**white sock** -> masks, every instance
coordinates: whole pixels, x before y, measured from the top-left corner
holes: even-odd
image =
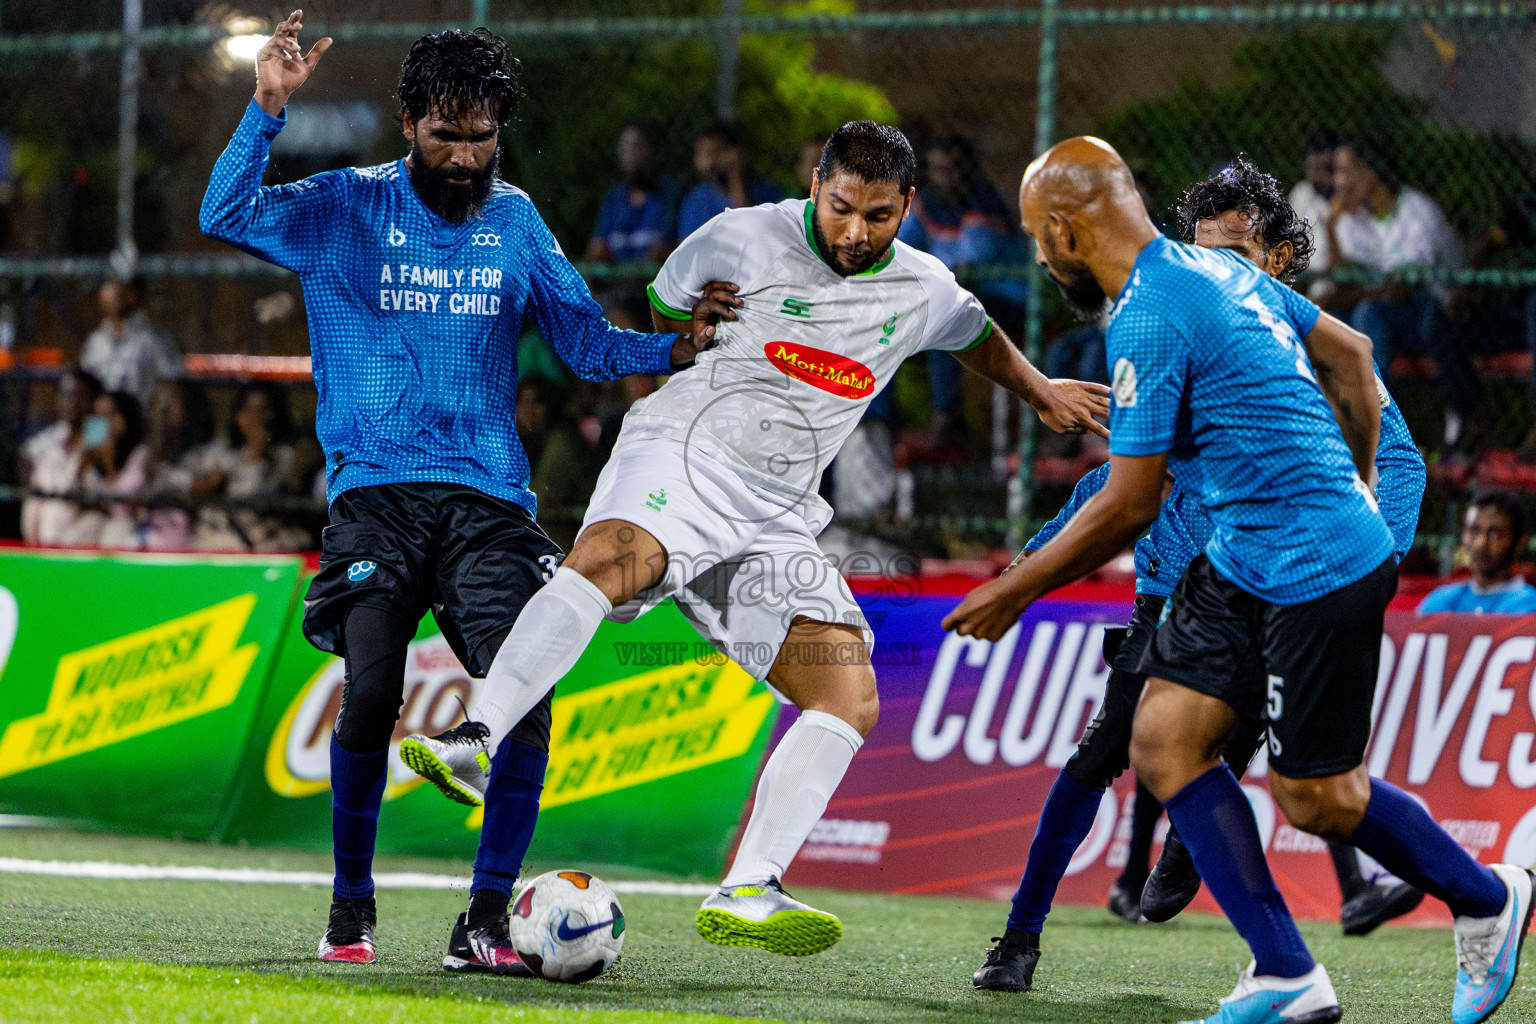
[[[573,569],[560,567],[552,579],[528,601],[494,659],[469,717],[486,725],[491,732],[487,744],[493,752],[504,738],[558,681],[572,668],[612,607],[600,589]]]
[[[863,741],[857,730],[834,715],[807,709],[786,733],[766,764],[757,789],[754,807],[732,866],[721,886],[725,888],[756,883],[781,876],[822,816],[830,799]]]

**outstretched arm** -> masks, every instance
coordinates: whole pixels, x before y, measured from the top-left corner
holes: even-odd
[[[1109,430],[1094,418],[1108,416],[1110,389],[1104,385],[1081,381],[1048,379],[1024,357],[1001,330],[994,325],[989,336],[973,349],[954,353],[957,359],[969,369],[1001,385],[1024,399],[1037,413],[1046,426],[1059,433],[1079,433],[1090,432],[1108,438]]]
[[[302,24],[302,11],[295,11],[275,32],[257,56],[257,89],[235,134],[215,165],[198,219],[202,232],[290,270],[301,272],[318,259],[318,241],[346,201],[347,172],[328,172],[291,185],[268,188],[260,186],[272,141],[287,123],[283,112],[290,94],[304,83],[332,42],[328,37],[317,41],[307,55],[301,56],[297,36]]]
[[[1111,456],[1109,475],[1101,491],[1086,502],[1054,538],[1025,560],[1017,560],[1004,574],[974,590],[943,621],[942,628],[988,640],[999,640],[1032,603],[1059,587],[1085,576],[1126,548],[1158,516],[1167,464],[1167,452],[1148,456]]]

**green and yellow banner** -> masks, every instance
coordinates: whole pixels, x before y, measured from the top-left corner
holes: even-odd
[[[0,551],[0,812],[53,816],[128,831],[323,849],[330,847],[329,743],[345,681],[342,661],[312,648],[299,632],[307,573],[300,557],[104,555]],[[775,720],[776,704],[763,686],[709,648],[669,604],[624,627],[607,623],[557,691],[553,712],[551,757],[533,857],[638,866],[713,876],[723,860]],[[445,800],[401,764],[393,749],[378,842],[383,852],[472,856],[482,816]],[[438,732],[457,722],[482,683],[468,676],[429,616],[410,647],[397,741],[412,732]]]

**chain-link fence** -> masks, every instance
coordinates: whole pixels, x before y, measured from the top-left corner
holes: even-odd
[[[402,156],[393,100],[400,59],[413,38],[442,27],[485,24],[511,41],[527,92],[503,141],[502,176],[527,190],[616,319],[644,317],[638,291],[654,268],[650,254],[591,244],[604,196],[621,177],[617,141],[630,124],[654,156],[643,180],[675,204],[712,168],[696,138],[715,121],[731,123],[746,154],[738,185],[755,198],[805,194],[805,157],[833,127],[858,116],[900,123],[927,159],[919,193],[952,197],[947,214],[974,214],[997,232],[982,259],[955,260],[1030,355],[1063,375],[1103,374],[1101,330],[1074,321],[1051,289],[1040,290],[1011,209],[1020,171],[1045,143],[1074,133],[1098,133],[1118,147],[1137,174],[1154,214],[1176,233],[1170,206],[1184,188],[1244,153],[1286,187],[1321,178],[1306,158],[1330,130],[1383,184],[1361,203],[1365,220],[1389,220],[1404,196],[1423,194],[1449,225],[1429,261],[1393,270],[1343,256],[1301,282],[1345,317],[1370,304],[1387,333],[1384,369],[1435,469],[1423,528],[1441,535],[1458,497],[1477,482],[1536,490],[1529,393],[1536,306],[1536,3],[1139,6],[1054,0],[1023,6],[974,0],[769,3],[732,0],[521,2],[510,0],[350,0],[307,7],[305,39],[337,39],[311,84],[294,97],[268,180],[293,180],[326,168]],[[251,93],[250,57],[274,11],[158,0],[15,4],[0,6],[0,75],[11,115],[0,126],[0,333],[10,361],[8,475],[18,439],[44,419],[50,391],[37,364],[69,363],[96,322],[95,283],[136,253],[152,316],[188,354],[304,355],[308,343],[296,280],[203,239],[195,218],[208,173]],[[890,435],[902,482],[877,528],[928,554],[978,555],[1050,513],[1103,449],[1045,436],[980,380],[964,380],[960,415],[944,418],[943,382],[917,359],[899,377]],[[563,386],[555,398],[584,442],[596,443],[630,395]]]

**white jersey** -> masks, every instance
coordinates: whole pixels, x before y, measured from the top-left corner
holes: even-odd
[[[667,318],[687,321],[706,284],[716,281],[735,282],[742,303],[736,321],[719,324],[714,347],[628,412],[617,445],[663,437],[705,450],[738,473],[755,492],[797,513],[818,533],[831,516],[817,492],[821,474],[860,421],[867,403],[888,384],[906,358],[926,350],[966,351],[984,342],[993,328],[982,306],[939,260],[896,240],[889,255],[863,274],[842,278],[820,257],[812,228],[813,203],[806,199],[722,212],[684,240],[666,262],[649,290],[652,303]]]

